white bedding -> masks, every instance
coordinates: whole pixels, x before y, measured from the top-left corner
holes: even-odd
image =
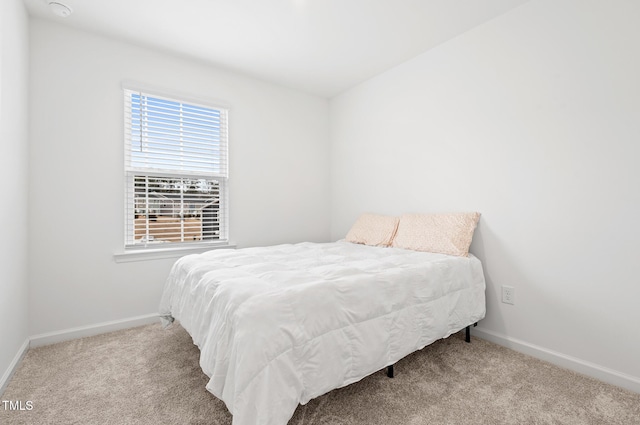
[[[395,362],[438,339],[444,338],[483,318],[485,314],[485,284],[480,261],[471,255],[467,258],[390,248],[372,247],[340,241],[326,244],[305,243],[233,250],[214,250],[202,254],[185,256],[176,262],[167,281],[160,305],[160,314],[174,316],[190,334],[201,351],[200,366],[210,380],[205,388],[225,402],[233,417],[233,425],[285,425],[298,406],[331,390],[357,381]]]

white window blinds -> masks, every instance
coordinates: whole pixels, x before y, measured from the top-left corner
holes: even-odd
[[[227,241],[227,211],[226,207],[228,170],[228,113],[226,109],[200,105],[132,90],[125,89],[125,175],[126,181],[125,200],[126,218],[125,243],[127,247],[144,247],[167,243],[206,243]]]

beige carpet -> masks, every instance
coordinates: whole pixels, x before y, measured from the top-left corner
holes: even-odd
[[[470,344],[464,343],[462,334],[457,334],[409,356],[396,365],[396,378],[390,379],[381,371],[345,388],[333,391],[298,408],[290,425],[390,424],[492,424],[640,424],[640,395],[595,381],[476,338]],[[34,403],[31,411],[5,411],[0,403],[0,424],[231,424],[231,417],[222,403],[204,389],[207,379],[198,366],[199,352],[186,332],[179,325],[164,331],[156,324],[29,350],[1,399]]]

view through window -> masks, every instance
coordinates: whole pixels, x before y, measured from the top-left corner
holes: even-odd
[[[125,234],[127,247],[144,247],[167,243],[221,242],[227,240],[226,224],[227,140],[227,113],[225,109],[204,106],[125,89],[125,170],[127,183],[126,194],[126,227]]]

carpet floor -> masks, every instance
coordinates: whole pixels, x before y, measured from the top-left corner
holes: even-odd
[[[328,393],[297,409],[289,425],[337,425],[492,424],[605,424],[640,425],[640,395],[585,377],[477,338],[467,345],[461,332],[402,359],[395,367],[396,378],[388,379],[383,370],[351,385]],[[165,331],[156,324],[61,343],[29,350],[1,398],[6,401],[31,401],[32,410],[17,411],[0,408],[0,425],[75,424],[203,424],[230,425],[232,418],[223,403],[205,390],[208,379],[199,368],[199,351],[187,333],[178,324]]]

